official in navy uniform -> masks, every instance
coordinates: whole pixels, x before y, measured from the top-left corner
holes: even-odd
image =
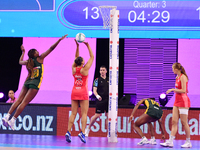
[[[105,112],[107,116],[108,113],[108,107],[109,91],[109,79],[110,78],[106,77],[107,70],[105,66],[101,66],[100,69],[100,77],[99,77],[94,80],[93,87],[93,92],[97,99],[96,104],[96,112],[94,116],[92,117],[89,125],[87,129],[86,130],[86,136],[88,136],[91,126],[93,125],[97,118],[99,118],[101,114]],[[108,117],[107,117],[106,122],[106,127],[108,123]]]

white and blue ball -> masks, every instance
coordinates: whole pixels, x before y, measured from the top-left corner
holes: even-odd
[[[76,36],[76,41],[80,43],[84,42],[85,40],[85,35],[82,33],[78,33]]]

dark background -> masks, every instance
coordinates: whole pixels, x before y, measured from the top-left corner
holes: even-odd
[[[23,38],[15,38],[1,37],[0,40],[0,92],[3,92],[5,96],[4,97],[3,99],[0,99],[0,101],[6,101],[8,98],[8,91],[10,90],[17,91],[20,77],[21,69],[21,65],[19,65],[19,59],[21,55],[21,51],[20,47],[22,44]]]

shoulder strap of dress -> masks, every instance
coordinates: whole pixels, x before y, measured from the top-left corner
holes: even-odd
[[[183,74],[181,74],[179,78],[180,79]]]

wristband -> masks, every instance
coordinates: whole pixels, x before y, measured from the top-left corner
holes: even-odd
[[[98,100],[101,96],[100,95],[96,95],[96,97]]]

